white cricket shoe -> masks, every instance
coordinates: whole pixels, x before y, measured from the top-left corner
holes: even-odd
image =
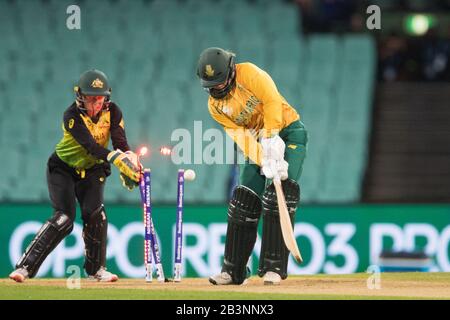
[[[268,271],[264,276],[264,285],[279,285],[281,281],[281,276],[277,273],[270,271]]]
[[[209,277],[209,282],[214,285],[232,285],[234,284],[231,275],[226,272],[220,272],[222,273]],[[249,281],[246,278],[242,284],[243,285],[244,285]]]
[[[108,271],[103,267],[101,267],[97,272],[95,275],[91,275],[87,278],[90,280],[95,280],[101,282],[114,282],[118,280],[118,276]]]
[[[9,278],[17,282],[21,283],[28,279],[29,275],[29,274],[26,268],[19,268],[15,270],[9,275]]]
[[[229,285],[233,284],[231,275],[230,275],[226,272],[220,272],[222,273],[209,277],[209,282],[213,284],[214,285]]]

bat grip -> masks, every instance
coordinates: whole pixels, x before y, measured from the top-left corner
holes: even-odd
[[[273,180],[273,182],[279,185],[281,184],[281,180],[279,175],[277,174],[275,174]]]

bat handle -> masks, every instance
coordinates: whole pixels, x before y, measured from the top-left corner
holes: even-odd
[[[275,174],[273,180],[274,183],[281,184],[281,179],[279,175],[277,174]]]

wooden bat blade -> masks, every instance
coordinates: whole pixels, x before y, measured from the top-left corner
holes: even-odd
[[[290,218],[280,181],[275,178],[273,182],[276,190],[277,197],[277,201],[279,209],[280,223],[283,237],[285,244],[288,249],[293,255],[297,262],[302,263],[303,261],[302,257],[295,238]]]

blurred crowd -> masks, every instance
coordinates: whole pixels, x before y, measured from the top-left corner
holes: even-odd
[[[430,29],[424,36],[420,37],[409,38],[393,33],[378,42],[379,61],[378,66],[378,79],[384,81],[450,81],[450,29],[446,37],[438,36],[437,29]]]
[[[361,4],[358,4],[358,1],[350,0],[291,0],[298,6],[301,24],[300,27],[303,33],[351,31],[357,31],[362,25],[362,17],[360,16],[358,8]]]
[[[382,81],[450,81],[450,29],[442,31],[437,27],[429,29],[423,36],[409,36],[401,32],[391,32],[387,35],[383,32],[377,32],[378,46],[378,79]],[[298,6],[301,24],[299,26],[303,33],[332,32],[367,32],[365,21],[367,16],[366,9],[371,3],[379,5],[382,15],[388,12],[392,13],[419,12],[429,12],[450,13],[450,0],[384,0],[373,1],[351,0],[291,0]]]

